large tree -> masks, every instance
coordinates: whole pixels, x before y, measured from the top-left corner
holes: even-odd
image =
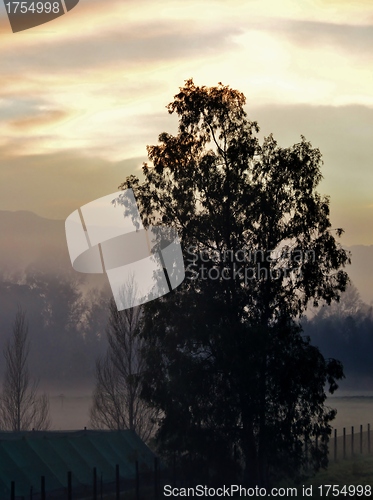
[[[4,350],[5,364],[5,370],[2,393],[0,397],[0,428],[11,431],[38,430],[44,430],[48,429],[50,425],[49,410],[49,399],[46,394],[38,395],[38,381],[31,377],[28,367],[28,358],[30,346],[28,338],[28,327],[25,312],[19,307],[14,322],[12,336],[8,341]]]
[[[220,84],[216,87],[199,87],[189,80],[168,106],[169,113],[176,113],[179,119],[178,134],[161,133],[158,145],[148,146],[149,164],[144,164],[145,183],[131,175],[120,187],[134,190],[145,225],[168,225],[176,228],[181,238],[187,270],[184,282],[173,292],[146,305],[142,333],[146,343],[147,368],[144,379],[144,396],[163,413],[158,436],[161,448],[165,453],[178,454],[186,464],[197,464],[201,475],[224,479],[224,472],[242,470],[247,483],[265,485],[276,476],[295,475],[302,471],[307,457],[316,468],[327,463],[326,446],[335,412],[325,406],[327,384],[332,393],[343,374],[341,363],[333,359],[325,359],[301,332],[299,320],[310,301],[315,305],[322,301],[331,304],[345,288],[349,278],[343,268],[350,258],[336,241],[342,230],[333,231],[329,218],[329,199],[319,194],[316,189],[321,179],[321,153],[302,137],[300,142],[288,148],[279,147],[272,135],[259,142],[256,135],[259,130],[257,123],[247,120],[244,94]]]

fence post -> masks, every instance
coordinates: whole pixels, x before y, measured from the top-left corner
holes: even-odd
[[[13,481],[11,481],[11,500],[15,500],[15,482]]]
[[[368,422],[368,453],[370,453],[370,425]]]
[[[360,428],[360,454],[364,453],[363,452],[363,426],[361,423]]]
[[[100,494],[101,500],[103,500],[103,476],[101,471],[100,480]]]
[[[136,500],[139,500],[139,468],[139,464],[137,460],[136,462]]]
[[[46,500],[45,491],[45,476],[41,476],[41,500]]]
[[[345,460],[346,456],[346,429],[344,426],[343,431],[343,457]]]
[[[93,500],[97,500],[97,471],[95,466],[93,469]]]
[[[116,464],[116,500],[120,500],[120,485],[119,468],[119,464]]]
[[[31,486],[30,489],[30,500],[34,499],[33,498],[33,486]]]
[[[334,429],[334,460],[336,463],[337,459],[337,429]]]
[[[72,475],[71,471],[68,471],[67,475],[68,481],[68,500],[72,500]]]
[[[354,428],[352,425],[351,430],[351,456],[355,455],[354,454]]]

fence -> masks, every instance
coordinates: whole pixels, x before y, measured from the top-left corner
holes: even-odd
[[[337,461],[343,459],[352,458],[361,455],[370,454],[373,448],[370,424],[366,424],[365,431],[363,425],[356,427],[352,426],[349,434],[348,435],[345,426],[341,432],[335,429],[329,441],[329,461]]]
[[[139,464],[136,460],[136,474],[135,478],[127,479],[121,476],[119,465],[116,465],[112,478],[103,478],[103,474],[99,474],[95,466],[92,471],[92,481],[90,485],[73,485],[73,472],[68,470],[66,478],[66,488],[62,490],[50,491],[47,487],[48,477],[40,476],[40,485],[30,487],[29,495],[17,495],[17,485],[15,481],[10,481],[10,500],[73,500],[84,499],[101,500],[106,499],[109,494],[111,499],[119,500],[123,498],[122,493],[131,491],[131,497],[135,500],[142,498],[158,500],[160,497],[160,480],[163,470],[160,469],[158,458],[154,457],[154,470],[150,473],[140,472]]]

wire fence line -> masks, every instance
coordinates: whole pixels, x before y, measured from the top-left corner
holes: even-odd
[[[83,500],[105,500],[108,498],[118,500],[122,499],[124,493],[131,492],[131,497],[135,500],[144,499],[144,498],[158,500],[160,497],[161,479],[166,471],[161,469],[158,457],[154,458],[154,470],[150,472],[141,472],[137,460],[136,463],[136,473],[135,477],[125,478],[118,465],[115,466],[112,477],[104,477],[95,466],[92,471],[92,479],[91,484],[73,484],[74,471],[68,471],[66,477],[66,487],[58,490],[48,490],[48,476],[41,476],[39,484],[31,487],[28,495],[21,495],[17,494],[17,481],[10,481],[10,500]]]
[[[356,457],[359,455],[368,455],[373,451],[373,447],[371,431],[371,427],[369,423],[365,425],[353,426],[349,428],[344,427],[341,431],[336,429],[335,428],[329,441],[329,461],[336,461]]]

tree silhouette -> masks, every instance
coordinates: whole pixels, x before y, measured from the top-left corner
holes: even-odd
[[[349,279],[342,269],[349,261],[349,256],[336,241],[329,219],[329,200],[315,191],[321,179],[321,153],[302,137],[300,142],[288,148],[279,147],[271,134],[260,144],[256,136],[259,126],[246,118],[244,94],[227,86],[198,87],[189,79],[167,108],[179,118],[178,135],[161,133],[158,145],[147,147],[151,164],[144,164],[145,183],[131,175],[120,187],[134,190],[145,225],[169,225],[177,229],[183,243],[186,277],[182,285],[162,298],[145,305],[142,333],[145,342],[147,368],[144,374],[144,395],[162,414],[158,436],[160,448],[168,456],[178,455],[183,462],[183,471],[192,466],[191,478],[221,481],[242,469],[243,479],[253,485],[267,485],[274,477],[296,476],[302,472],[306,461],[305,442],[308,446],[308,459],[316,469],[327,464],[327,442],[335,412],[325,406],[325,384],[333,392],[343,374],[342,365],[334,359],[327,360],[302,334],[299,320],[310,301],[315,305],[336,301]]]
[[[24,311],[20,307],[16,314],[13,329],[12,338],[8,341],[4,350],[4,354],[6,365],[3,386],[0,403],[0,425],[2,429],[13,431],[34,430],[44,430],[48,429],[50,424],[49,415],[49,400],[46,394],[37,396],[38,382],[32,379],[29,372],[27,363],[30,345],[28,339],[28,327]]]
[[[91,409],[91,423],[94,428],[108,428],[114,430],[129,429],[135,431],[145,442],[154,434],[156,411],[149,406],[141,397],[141,376],[144,369],[144,362],[142,352],[144,342],[138,335],[139,320],[141,313],[141,306],[132,307],[122,311],[118,311],[113,298],[109,306],[109,323],[106,331],[109,345],[107,353],[105,357],[97,359],[95,372],[96,386],[93,395],[93,403]],[[129,286],[125,285],[123,292],[126,296],[125,303],[134,298],[134,290],[131,282]]]

